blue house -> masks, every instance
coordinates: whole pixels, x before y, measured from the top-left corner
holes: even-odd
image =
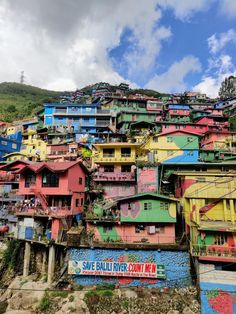
[[[1,136],[0,137],[0,160],[3,160],[3,157],[7,154],[17,152],[19,152],[21,148],[22,138],[22,134],[21,132],[17,132],[17,133],[6,136],[5,137]]]
[[[67,103],[63,104],[59,103],[48,103],[44,105],[44,124],[47,126],[59,126],[73,127],[75,133],[84,134],[93,134],[95,135],[108,127],[113,123],[111,115],[110,110],[100,110],[100,103],[91,104],[87,104]]]

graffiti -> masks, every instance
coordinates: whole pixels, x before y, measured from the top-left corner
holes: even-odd
[[[71,249],[69,253],[71,261],[80,261],[78,260],[94,261],[136,263],[155,263],[164,265],[166,272],[166,279],[146,278],[115,277],[95,276],[86,276],[72,275],[74,282],[84,285],[94,285],[106,283],[108,281],[113,284],[133,286],[162,287],[169,286],[169,287],[180,286],[185,286],[190,284],[191,280],[189,264],[189,256],[187,252],[163,251],[156,251],[152,250],[144,251],[127,250],[103,249]]]

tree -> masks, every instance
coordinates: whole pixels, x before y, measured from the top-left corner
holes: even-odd
[[[220,90],[219,91],[219,95],[221,99],[236,97],[236,77],[232,76],[227,77],[229,78],[225,78],[225,79],[221,84]]]

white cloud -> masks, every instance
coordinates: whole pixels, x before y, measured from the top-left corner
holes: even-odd
[[[217,53],[225,47],[228,43],[232,42],[236,43],[236,31],[232,29],[231,29],[226,32],[218,34],[214,34],[210,37],[208,39],[208,46],[212,54],[216,54]],[[235,2],[236,4],[236,1]]]
[[[215,0],[207,0],[209,1],[203,0],[195,0],[197,1],[191,0],[159,0],[158,2],[161,7],[165,9],[169,8],[173,10],[176,17],[182,20],[184,20],[188,19],[195,13],[199,11],[203,11],[207,10],[214,1]]]
[[[201,82],[195,86],[194,87],[193,89],[200,92],[205,93],[209,96],[212,97],[217,97],[222,81],[227,77],[231,75],[236,75],[236,69],[232,62],[232,58],[228,55],[222,55],[209,60],[209,65],[208,74],[203,76]]]
[[[236,17],[236,1],[234,0],[221,0],[220,3],[220,11],[222,15],[226,15],[228,18],[232,18],[232,19]]]
[[[124,81],[123,77],[114,70],[108,56],[108,50],[120,45],[121,36],[125,29],[130,29],[132,33],[131,44],[136,48],[129,51],[124,50],[122,59],[128,67],[130,80],[135,79],[135,72],[139,68],[144,76],[154,64],[162,46],[162,41],[170,37],[171,33],[170,28],[160,25],[161,11],[157,7],[158,0],[149,0],[147,5],[146,1],[126,0],[117,1],[103,0],[99,1],[93,0],[88,1],[78,0],[65,1],[67,0],[46,0],[22,0],[18,2],[11,0],[0,0],[0,81],[18,81],[21,69],[25,71],[26,77],[26,83],[42,87],[59,89],[79,87],[99,81],[108,81],[115,84]]]
[[[185,78],[189,73],[194,72],[199,72],[201,69],[201,65],[199,61],[196,57],[190,55],[185,57],[181,60],[172,64],[168,71],[164,73],[159,75],[155,75],[148,83],[145,88],[148,88],[155,89],[161,92],[180,92],[185,90],[186,89],[186,85],[184,81]]]

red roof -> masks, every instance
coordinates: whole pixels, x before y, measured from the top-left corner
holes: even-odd
[[[163,132],[157,135],[158,136],[162,136],[174,133],[182,133],[187,135],[188,134],[198,136],[203,136],[198,134],[200,133],[196,133],[183,130],[179,129],[177,129],[175,130],[164,132]]]
[[[75,161],[71,162],[70,161],[66,162],[37,162],[26,165],[24,168],[19,171],[19,174],[27,169],[29,169],[36,173],[39,173],[42,169],[46,168],[53,172],[63,172],[67,170],[77,164],[79,164],[83,170],[83,171],[88,173],[89,172],[87,168],[83,165],[82,161]]]

